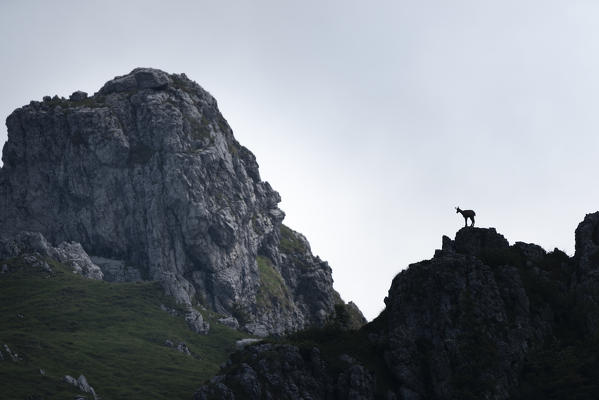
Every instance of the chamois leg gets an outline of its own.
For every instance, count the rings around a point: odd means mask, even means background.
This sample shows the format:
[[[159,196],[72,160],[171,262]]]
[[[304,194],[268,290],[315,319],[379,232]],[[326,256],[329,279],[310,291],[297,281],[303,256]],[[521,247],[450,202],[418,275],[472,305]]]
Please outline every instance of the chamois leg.
[[[475,222],[474,217],[470,217],[472,221],[471,226],[472,227],[474,227]]]
[[[464,217],[465,221],[465,227],[469,226],[468,225],[467,223],[468,219],[467,217]]]

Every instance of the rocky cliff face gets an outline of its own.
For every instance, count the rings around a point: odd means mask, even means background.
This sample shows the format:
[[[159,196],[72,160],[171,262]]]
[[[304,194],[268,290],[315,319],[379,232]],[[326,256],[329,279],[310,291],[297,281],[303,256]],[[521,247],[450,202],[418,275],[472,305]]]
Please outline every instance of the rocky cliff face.
[[[40,232],[51,243],[78,242],[109,280],[153,279],[162,282],[165,291],[184,304],[198,303],[221,314],[234,317],[250,332],[261,335],[297,330],[306,326],[323,324],[341,299],[332,287],[331,270],[327,264],[311,254],[307,240],[281,224],[285,214],[277,207],[280,195],[260,178],[257,163],[252,153],[236,141],[214,98],[184,75],[171,75],[155,69],[137,69],[128,74],[109,81],[93,97],[77,91],[68,99],[46,97],[14,111],[7,119],[8,140],[3,150],[3,167],[0,171],[0,225],[5,236],[24,231]]]
[[[243,398],[248,390],[260,392],[264,398],[276,398],[278,393],[293,399],[292,387],[303,393],[305,380],[320,376],[317,387],[324,388],[312,398],[339,399],[518,399],[541,398],[595,398],[599,390],[597,371],[599,307],[599,213],[587,215],[576,231],[576,254],[572,258],[557,249],[548,253],[537,245],[518,242],[512,245],[494,229],[462,228],[453,240],[444,236],[442,249],[436,251],[434,258],[410,266],[395,277],[385,301],[387,307],[378,318],[354,334],[350,341],[340,332],[337,341],[324,338],[322,333],[288,343],[307,360],[317,351],[330,356],[319,358],[319,372],[302,364],[295,375],[287,371],[275,371],[272,366],[284,360],[276,355],[286,348],[264,349],[257,346],[235,356],[219,376],[196,392],[196,398]],[[356,372],[354,394],[338,392],[336,384],[352,370]],[[338,358],[353,359],[350,364],[340,368]],[[367,349],[366,354],[356,351],[356,343]]]
[[[572,286],[576,288],[576,299],[578,304],[584,305],[584,312],[581,327],[588,334],[593,334],[599,332],[599,224],[599,212],[586,215],[585,219],[581,222],[576,230],[576,239],[575,256],[576,270],[575,275],[572,279]]]
[[[541,260],[546,257],[545,251],[535,246],[519,243],[510,248],[508,242],[493,229],[465,228],[457,233],[455,241],[445,241],[445,246],[433,259],[412,265],[394,279],[386,303],[386,325],[383,331],[386,364],[399,386],[399,391],[405,398],[464,398],[477,397],[484,393],[492,398],[510,398],[518,386],[518,380],[527,352],[551,333],[551,321],[544,317],[543,310],[531,309],[531,302],[521,275],[514,261],[523,254],[536,252]],[[533,271],[535,260],[528,257],[528,268]]]

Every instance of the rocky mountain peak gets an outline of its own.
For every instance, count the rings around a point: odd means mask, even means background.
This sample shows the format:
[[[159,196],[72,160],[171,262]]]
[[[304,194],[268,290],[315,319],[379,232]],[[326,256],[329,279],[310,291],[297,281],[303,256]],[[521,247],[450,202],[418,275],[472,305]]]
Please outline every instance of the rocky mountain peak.
[[[283,226],[284,213],[277,207],[281,196],[262,180],[254,154],[238,143],[211,95],[183,74],[171,74],[151,68],[137,68],[128,74],[109,80],[93,97],[77,90],[67,99],[49,96],[16,110],[7,118],[8,140],[3,149],[4,166],[0,171],[0,223],[4,235],[27,231],[41,233],[49,243],[77,242],[110,279],[148,279],[161,281],[165,291],[184,304],[197,304],[238,320],[245,329],[256,334],[279,333],[325,322],[340,299],[332,287],[331,271],[328,265],[312,255],[299,234]],[[300,254],[298,248],[307,249]]]
[[[312,342],[303,338],[295,346],[277,345],[266,349],[258,346],[235,355],[220,375],[197,391],[196,399],[225,398],[229,395],[244,397],[252,391],[269,394],[278,393],[291,397],[289,388],[293,387],[319,398],[360,399],[384,398],[409,400],[426,399],[505,399],[550,398],[559,392],[563,398],[592,398],[597,389],[596,374],[585,372],[596,370],[596,358],[588,350],[597,348],[596,334],[599,329],[599,277],[597,273],[599,213],[588,214],[576,230],[576,256],[570,257],[558,249],[548,252],[534,244],[517,242],[512,245],[493,228],[461,228],[452,239],[444,235],[442,250],[437,250],[433,258],[410,265],[394,278],[385,301],[386,307],[379,317],[351,336],[338,334],[340,344],[330,338],[330,333],[315,334]],[[304,357],[293,372],[275,369],[283,362],[277,352]],[[318,358],[317,369],[307,363],[315,358],[314,354],[329,356]],[[341,384],[349,374],[354,385]],[[359,342],[367,355],[355,349]],[[321,345],[306,348],[304,342]]]
[[[508,241],[493,228],[486,228],[464,227],[457,232],[454,240],[449,239],[447,236],[443,236],[443,245],[442,250],[449,251],[454,251],[461,254],[474,255],[479,255],[483,251],[504,249],[509,247]]]
[[[168,85],[173,83],[173,81],[168,74],[161,70],[149,68],[136,68],[129,74],[117,77],[109,81],[100,89],[99,93],[106,95],[112,93],[124,92],[134,90],[153,89],[158,90],[162,90],[166,89]],[[180,77],[189,82],[191,87],[193,85],[184,75]]]
[[[589,272],[595,270],[599,270],[599,211],[591,214],[587,214],[582,222],[578,226],[575,232],[575,236],[576,240],[575,245],[575,256],[579,261],[581,272]]]

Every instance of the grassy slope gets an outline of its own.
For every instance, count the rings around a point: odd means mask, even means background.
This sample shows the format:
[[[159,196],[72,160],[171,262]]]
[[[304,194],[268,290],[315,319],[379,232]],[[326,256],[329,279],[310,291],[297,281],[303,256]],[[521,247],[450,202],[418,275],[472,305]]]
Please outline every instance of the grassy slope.
[[[74,387],[61,382],[61,378],[68,374],[76,377],[83,373],[102,399],[189,399],[198,386],[217,372],[219,366],[234,348],[234,341],[241,338],[242,334],[211,321],[211,331],[207,336],[199,335],[188,329],[182,316],[172,316],[160,309],[160,304],[176,307],[169,298],[164,297],[158,283],[111,283],[86,279],[74,274],[61,265],[53,264],[54,273],[50,274],[38,268],[25,265],[19,258],[6,262],[14,273],[0,274],[0,346],[5,360],[0,362],[0,399],[59,399],[72,398],[79,393]],[[177,344],[181,341],[185,342],[195,357],[188,356],[164,345],[166,338]],[[17,363],[7,360],[4,343],[23,358]],[[45,377],[39,373],[40,368],[46,371]]]

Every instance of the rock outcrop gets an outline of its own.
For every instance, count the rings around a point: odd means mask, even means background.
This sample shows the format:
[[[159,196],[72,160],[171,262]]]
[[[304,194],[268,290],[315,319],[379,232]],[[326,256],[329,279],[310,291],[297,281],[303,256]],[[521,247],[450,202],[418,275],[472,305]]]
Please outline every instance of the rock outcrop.
[[[63,381],[76,387],[82,392],[91,394],[94,400],[98,400],[99,398],[95,391],[93,387],[89,385],[85,376],[81,375],[76,379],[69,375],[63,376]]]
[[[6,259],[21,256],[25,256],[31,258],[31,264],[37,264],[44,269],[50,271],[51,269],[45,260],[35,258],[36,255],[53,259],[66,265],[72,268],[74,273],[80,274],[88,278],[100,280],[104,277],[101,270],[90,258],[79,243],[73,242],[62,242],[56,247],[51,246],[43,235],[38,232],[30,232],[24,231],[13,235],[7,236],[0,235],[0,259]]]
[[[76,242],[103,269],[106,280],[159,280],[167,293],[183,304],[199,304],[227,317],[235,318],[242,328],[255,334],[278,334],[312,325],[322,325],[341,300],[332,287],[331,271],[327,263],[312,255],[305,238],[282,225],[284,214],[277,206],[281,197],[260,176],[254,155],[236,141],[214,98],[184,75],[169,74],[155,69],[140,68],[109,81],[93,97],[78,91],[68,98],[46,97],[14,111],[7,119],[8,140],[3,150],[4,165],[0,171],[0,227],[6,236],[24,231],[39,232],[52,244]],[[78,250],[74,244],[64,251]]]
[[[411,265],[395,277],[385,301],[386,307],[379,317],[348,338],[348,333],[322,332],[290,339],[286,347],[249,346],[236,354],[218,376],[197,391],[196,398],[244,398],[249,393],[269,393],[285,393],[286,398],[294,398],[289,388],[315,399],[368,399],[381,398],[406,400],[451,399],[593,398],[599,389],[596,370],[599,350],[599,283],[597,279],[599,267],[599,213],[587,215],[576,231],[576,254],[572,258],[558,250],[547,252],[537,245],[518,242],[512,245],[492,228],[486,229],[467,227],[457,232],[455,240],[443,236],[443,248],[435,252],[434,258]],[[361,371],[353,380],[361,383],[359,394],[339,393],[331,382],[339,382],[342,370],[336,365],[334,355],[343,352],[352,356],[352,370]],[[304,354],[304,362],[292,370],[274,369],[273,365],[285,365],[283,352]],[[307,361],[314,351],[328,356],[318,369]],[[356,343],[361,343],[362,350],[356,350]]]
[[[543,338],[551,332],[551,324],[531,318],[530,302],[517,267],[499,260],[496,265],[485,256],[495,256],[500,260],[510,250],[508,242],[493,229],[465,228],[458,232],[452,246],[448,246],[433,259],[412,265],[394,279],[386,301],[385,358],[386,364],[399,386],[398,391],[405,394],[410,393],[417,398],[458,399],[487,393],[493,398],[509,398],[513,395],[530,343]],[[480,387],[480,393],[471,393],[470,386]],[[448,247],[456,250],[448,252]]]
[[[576,230],[576,242],[574,259],[576,260],[576,275],[573,281],[578,304],[584,305],[584,319],[582,329],[589,334],[599,332],[599,289],[599,249],[599,211],[591,214],[587,214]]]

